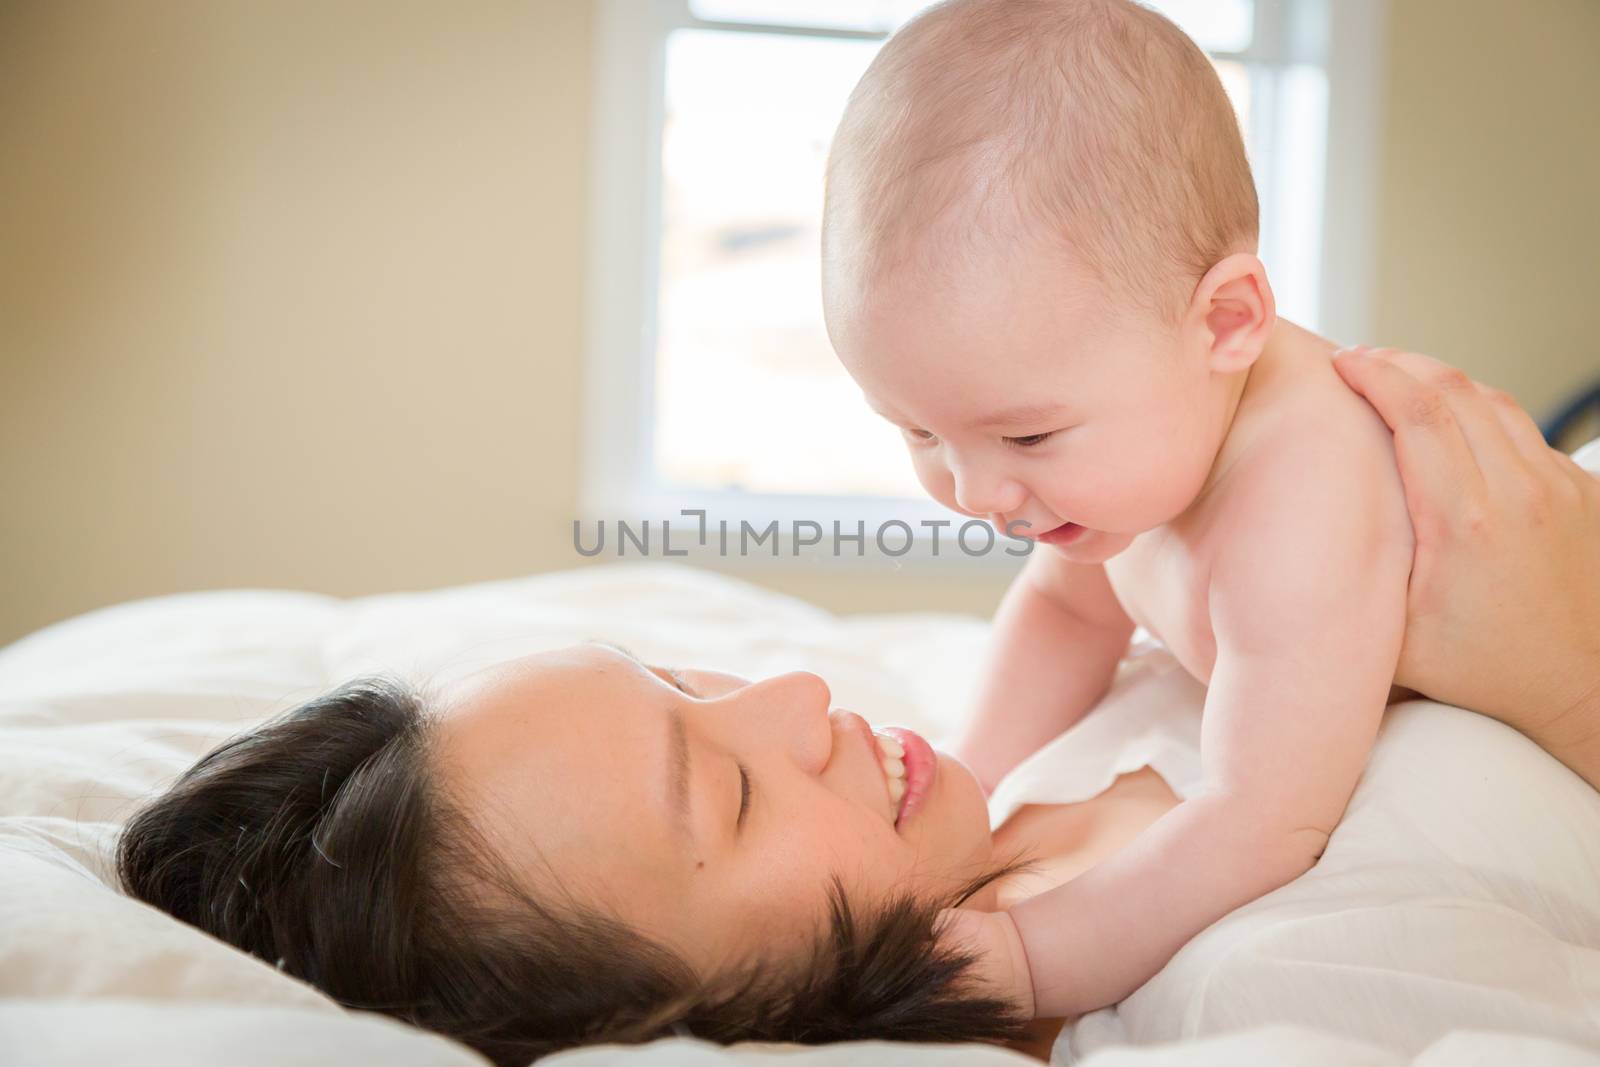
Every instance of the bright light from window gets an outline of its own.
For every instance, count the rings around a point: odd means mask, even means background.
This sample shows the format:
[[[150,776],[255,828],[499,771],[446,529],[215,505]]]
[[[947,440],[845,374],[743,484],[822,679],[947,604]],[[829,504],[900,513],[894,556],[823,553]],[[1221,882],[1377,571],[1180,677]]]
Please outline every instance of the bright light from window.
[[[826,152],[846,99],[879,45],[867,42],[683,29],[668,37],[663,155],[662,250],[655,391],[657,468],[663,480],[676,485],[780,493],[921,495],[897,431],[873,414],[834,357],[823,327],[820,293],[820,222]]]
[[[1240,52],[1250,47],[1253,34],[1254,0],[1150,0],[1147,5],[1163,13],[1187,33],[1203,49],[1209,52]]]
[[[690,9],[697,18],[710,20],[887,32],[902,24],[931,3],[927,0],[690,0]]]
[[[887,32],[899,26],[930,5],[929,0],[690,0],[690,11],[698,18],[717,21]],[[1241,51],[1249,47],[1252,36],[1253,0],[1148,0],[1146,5],[1162,12],[1208,51]]]

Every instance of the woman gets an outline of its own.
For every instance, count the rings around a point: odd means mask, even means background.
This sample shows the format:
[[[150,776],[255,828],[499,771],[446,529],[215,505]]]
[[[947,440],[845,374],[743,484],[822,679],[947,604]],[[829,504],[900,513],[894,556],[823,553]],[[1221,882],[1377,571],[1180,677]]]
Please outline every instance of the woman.
[[[833,709],[823,680],[801,672],[753,683],[720,673],[652,667],[606,646],[582,646],[500,664],[426,698],[377,680],[350,684],[216,750],[127,826],[119,866],[128,891],[311,982],[348,1005],[385,1011],[457,1038],[508,1064],[582,1042],[647,1040],[678,1027],[711,1040],[1017,1040],[1030,1034],[1047,1043],[1058,1023],[1031,1024],[985,996],[958,944],[929,933],[942,906],[985,912],[1067,877],[1133,836],[1175,801],[1165,782],[1148,770],[1124,776],[1092,801],[1029,811],[990,835],[984,796],[964,766],[944,755],[929,775],[915,738],[881,741],[856,714]],[[1422,357],[1385,352],[1341,357],[1340,369],[1393,426],[1419,540],[1402,683],[1446,701],[1477,706],[1519,728],[1593,783],[1600,780],[1600,658],[1587,646],[1600,631],[1600,485],[1539,443],[1524,415]],[[1035,877],[1024,889],[1017,854],[1035,859]],[[910,786],[893,784],[910,762]]]
[[[211,752],[125,828],[118,867],[127,891],[315,985],[349,1006],[385,1011],[465,1041],[501,1063],[518,1063],[572,1044],[650,1040],[677,1023],[710,1040],[1005,1040],[1027,1023],[960,985],[961,961],[934,947],[929,932],[939,906],[964,902],[994,908],[992,848],[983,793],[961,763],[941,755],[932,790],[906,794],[901,824],[890,784],[894,741],[880,741],[858,715],[834,709],[824,681],[803,671],[752,683],[717,672],[650,667],[609,646],[591,644],[505,661],[426,698],[378,678],[353,682]]]

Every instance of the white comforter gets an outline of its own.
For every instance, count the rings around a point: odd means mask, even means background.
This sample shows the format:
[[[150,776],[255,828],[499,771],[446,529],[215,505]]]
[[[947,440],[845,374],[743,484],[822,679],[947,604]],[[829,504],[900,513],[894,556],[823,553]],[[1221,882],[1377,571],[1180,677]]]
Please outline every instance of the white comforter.
[[[172,596],[118,606],[51,627],[0,651],[0,1061],[6,1064],[379,1063],[398,1066],[484,1063],[463,1047],[375,1015],[343,1011],[306,985],[115,892],[107,859],[115,831],[137,803],[221,739],[359,673],[385,668],[416,678],[451,676],[524,652],[602,636],[662,662],[721,668],[753,677],[803,667],[827,677],[837,702],[880,722],[905,722],[936,738],[948,734],[972,690],[987,627],[973,618],[928,615],[841,618],[743,583],[671,564],[625,564],[459,588],[343,601],[299,592],[235,591]],[[1443,1034],[1413,1061],[1421,1064],[1591,1063],[1600,1028],[1600,798],[1559,765],[1500,728],[1472,733],[1482,744],[1506,746],[1506,776],[1482,786],[1536,797],[1548,814],[1548,847],[1522,850],[1534,868],[1513,872],[1528,888],[1485,926],[1479,964],[1551,1010],[1549,1030],[1511,1034],[1488,1018],[1484,1029]],[[1308,899],[1287,924],[1240,923],[1238,938],[1180,958],[1120,1014],[1116,1034],[1141,1047],[1103,1047],[1088,1060],[1096,1067],[1231,1064],[1396,1065],[1412,1061],[1412,1049],[1385,1048],[1317,1028],[1318,976],[1342,969],[1340,990],[1365,988],[1337,953],[1318,899]],[[570,1065],[694,1063],[1028,1063],[1022,1056],[995,1048],[876,1044],[730,1049],[677,1037],[642,1047],[579,1049],[545,1061]],[[1450,913],[1453,899],[1409,878],[1371,894],[1370,907],[1391,910],[1394,922],[1375,928],[1394,940],[1393,966],[1428,973],[1429,926]],[[1486,856],[1506,826],[1458,827],[1451,823],[1449,790],[1464,786],[1446,775],[1436,795],[1422,776],[1416,818],[1438,834],[1481,833]],[[1560,958],[1565,968],[1520,974],[1516,960]],[[1443,972],[1434,974],[1439,998],[1471,994]],[[1375,972],[1366,996],[1381,1002],[1383,974]],[[1104,1046],[1081,1028],[1077,1047]],[[1567,899],[1586,875],[1587,898]]]

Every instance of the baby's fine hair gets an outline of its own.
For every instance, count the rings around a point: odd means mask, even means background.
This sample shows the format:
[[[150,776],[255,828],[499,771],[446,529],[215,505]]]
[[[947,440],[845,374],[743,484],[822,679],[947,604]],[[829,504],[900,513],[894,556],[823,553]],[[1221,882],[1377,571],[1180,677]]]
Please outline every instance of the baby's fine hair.
[[[935,265],[995,241],[1051,240],[1111,293],[1169,324],[1180,316],[1199,278],[1226,254],[1256,251],[1259,203],[1235,114],[1215,69],[1197,45],[1167,18],[1130,0],[948,0],[922,13],[890,38],[852,93],[829,154],[823,232],[823,263],[845,285],[864,288],[892,267]]]

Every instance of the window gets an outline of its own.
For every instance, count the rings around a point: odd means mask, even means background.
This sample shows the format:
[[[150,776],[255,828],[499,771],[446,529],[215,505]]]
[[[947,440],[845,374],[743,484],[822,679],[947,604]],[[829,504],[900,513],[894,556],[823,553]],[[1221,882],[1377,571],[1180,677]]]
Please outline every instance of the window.
[[[671,517],[687,506],[736,520],[953,518],[922,495],[896,430],[869,411],[829,348],[822,324],[818,254],[823,172],[829,140],[851,89],[889,32],[927,5],[927,0],[600,0],[598,7],[587,447],[584,510],[589,517]],[[1262,257],[1270,270],[1282,315],[1346,341],[1365,337],[1364,276],[1373,88],[1370,84],[1377,0],[1157,0],[1153,5],[1184,27],[1211,56],[1241,118],[1262,204]],[[1359,58],[1347,70],[1335,64],[1341,53]],[[1341,109],[1328,110],[1335,82]]]

